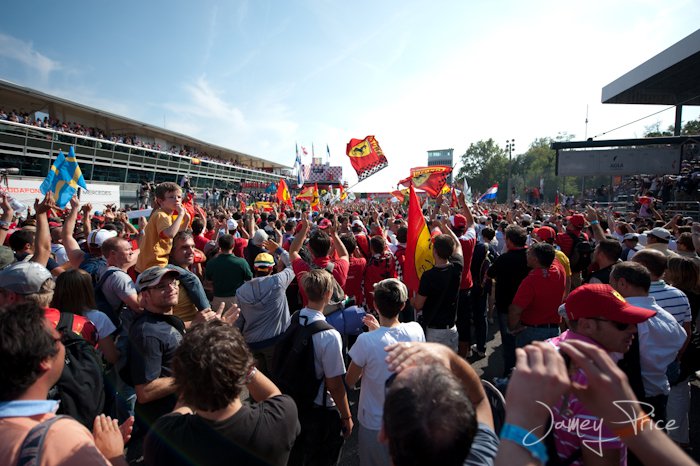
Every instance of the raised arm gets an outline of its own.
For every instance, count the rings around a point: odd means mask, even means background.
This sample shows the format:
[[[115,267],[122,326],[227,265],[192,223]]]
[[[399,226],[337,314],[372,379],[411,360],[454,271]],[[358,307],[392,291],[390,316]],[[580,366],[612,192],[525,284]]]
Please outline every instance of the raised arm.
[[[64,221],[61,237],[62,237],[62,243],[64,246],[71,266],[78,269],[83,259],[83,255],[81,254],[80,247],[78,243],[73,236],[78,214],[80,210],[80,203],[77,196],[73,196],[70,201],[71,209]]]
[[[586,210],[586,216],[591,226],[596,241],[600,242],[605,239],[605,233],[600,224],[597,212],[593,207],[587,205]]]
[[[344,259],[349,261],[349,255],[345,246],[341,240],[339,236],[338,231],[337,219],[334,219],[329,229],[329,232],[331,236],[335,250],[339,259]]]
[[[0,193],[0,207],[3,211],[0,217],[0,244],[4,244],[8,233],[9,227],[13,219],[14,211],[11,206],[8,199],[8,195],[5,193]]]
[[[462,206],[462,212],[466,219],[468,229],[474,225],[474,218],[472,213],[466,201],[465,197],[464,192],[461,192],[458,200]]]
[[[296,259],[300,258],[299,253],[303,245],[304,240],[306,237],[310,228],[310,225],[307,217],[303,217],[301,221],[302,227],[299,232],[295,235],[290,247],[289,251],[290,259],[293,263]],[[347,256],[347,250],[346,253]]]
[[[36,262],[46,267],[51,254],[51,239],[49,229],[47,212],[55,206],[55,202],[52,195],[51,191],[48,191],[40,203],[37,198],[34,205],[34,209],[36,213],[36,230],[34,246],[34,253],[31,261]]]

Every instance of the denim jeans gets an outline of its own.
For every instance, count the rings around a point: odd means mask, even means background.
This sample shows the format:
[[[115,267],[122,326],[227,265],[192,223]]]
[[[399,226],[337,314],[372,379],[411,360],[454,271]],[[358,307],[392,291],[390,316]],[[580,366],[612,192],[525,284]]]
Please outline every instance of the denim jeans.
[[[508,312],[501,312],[497,309],[499,329],[501,336],[504,361],[504,376],[508,377],[515,364],[515,338],[508,330]]]
[[[544,341],[550,338],[557,337],[560,333],[560,328],[553,328],[527,327],[515,336],[515,340],[516,348],[521,348],[535,341]]]

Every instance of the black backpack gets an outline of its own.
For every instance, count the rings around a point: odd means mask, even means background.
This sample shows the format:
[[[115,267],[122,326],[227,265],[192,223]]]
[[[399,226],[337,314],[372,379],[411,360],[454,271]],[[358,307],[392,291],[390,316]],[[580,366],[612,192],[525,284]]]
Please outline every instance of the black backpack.
[[[113,274],[122,271],[114,269],[107,269],[102,275],[94,287],[94,293],[96,309],[107,315],[115,326],[115,327],[119,328],[121,324],[120,314],[123,307],[123,303],[115,309],[112,306],[107,299],[102,289],[107,279]]]
[[[297,311],[291,317],[290,325],[278,341],[275,346],[271,369],[271,377],[282,393],[289,395],[294,399],[299,412],[310,410],[323,380],[316,377],[314,348],[312,336],[321,331],[333,329],[331,325],[324,320],[317,321],[305,326],[301,325],[300,319],[304,318]]]
[[[325,270],[333,277],[333,292],[329,302],[325,307],[323,313],[324,315],[328,315],[338,310],[343,309],[346,297],[345,292],[341,285],[338,282],[333,275],[333,271],[336,263],[330,262],[323,269],[311,261],[309,265],[313,269],[320,269]]]
[[[65,347],[65,364],[59,380],[49,392],[48,398],[60,401],[58,413],[71,416],[90,430],[92,429],[95,417],[103,412],[105,398],[103,378],[103,368],[96,350],[80,335],[73,331],[73,313],[61,313],[56,329],[62,334],[62,342]]]
[[[586,271],[592,262],[593,244],[581,235],[577,236],[567,231],[566,234],[571,238],[573,242],[569,258],[570,262],[571,271],[575,273]]]

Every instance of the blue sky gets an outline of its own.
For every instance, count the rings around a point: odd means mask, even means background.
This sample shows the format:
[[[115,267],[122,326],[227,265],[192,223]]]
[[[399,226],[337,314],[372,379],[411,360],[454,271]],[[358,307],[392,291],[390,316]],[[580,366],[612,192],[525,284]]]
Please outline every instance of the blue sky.
[[[322,153],[329,144],[333,163],[343,163],[345,179],[352,185],[358,180],[344,154],[347,140],[375,134],[389,161],[390,166],[357,186],[358,191],[388,191],[415,166],[425,165],[427,150],[453,148],[458,156],[474,141],[492,138],[503,147],[507,139],[516,138],[516,153],[523,152],[534,139],[568,132],[583,140],[657,111],[664,107],[600,104],[602,87],[697,29],[700,5],[696,0],[536,1],[315,1],[178,1],[130,1],[16,2],[7,3],[0,18],[0,78],[176,131],[291,166],[295,142]],[[663,128],[674,122],[672,110],[604,136],[610,138],[642,136],[645,126],[660,121]],[[683,120],[698,118],[698,109],[686,108]],[[589,126],[584,124],[588,104]]]

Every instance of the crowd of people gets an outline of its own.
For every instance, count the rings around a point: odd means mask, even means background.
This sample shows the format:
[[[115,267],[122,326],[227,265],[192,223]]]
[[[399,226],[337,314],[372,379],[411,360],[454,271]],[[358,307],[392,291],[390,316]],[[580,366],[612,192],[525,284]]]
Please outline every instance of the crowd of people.
[[[39,118],[27,112],[22,112],[15,109],[7,111],[0,107],[0,120],[10,121],[16,123],[42,128],[50,129],[56,132],[84,136],[136,147],[210,161],[242,168],[253,168],[233,159],[226,159],[212,155],[195,147],[171,145],[167,148],[154,140],[150,141],[135,134],[120,134],[110,133],[99,128],[93,127],[76,122],[60,121],[59,119],[46,116]]]
[[[696,330],[700,297],[700,224],[681,218],[584,208],[578,212],[547,205],[470,205],[461,195],[453,208],[440,197],[424,205],[421,218],[409,218],[409,206],[390,202],[327,203],[317,210],[274,204],[262,210],[237,203],[202,202],[199,209],[187,209],[181,185],[167,182],[152,187],[153,212],[132,225],[123,211],[113,206],[96,215],[75,196],[65,209],[57,209],[49,192],[25,219],[16,216],[6,197],[0,195],[0,409],[1,456],[10,464],[217,464],[338,465],[345,440],[357,431],[359,465],[690,464],[690,383],[699,369],[700,338]],[[489,361],[504,368],[494,385],[481,380],[470,362],[487,357],[488,325],[497,325],[501,343]],[[420,219],[428,229],[416,245],[409,243],[409,231]],[[352,410],[347,391],[359,390],[359,403]]]

